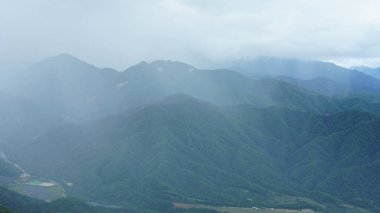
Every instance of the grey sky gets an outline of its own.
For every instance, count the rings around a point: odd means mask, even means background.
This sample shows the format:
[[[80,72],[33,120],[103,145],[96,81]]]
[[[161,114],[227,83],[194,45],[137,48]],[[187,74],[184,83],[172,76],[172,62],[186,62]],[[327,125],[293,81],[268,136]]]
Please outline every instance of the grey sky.
[[[380,66],[380,0],[320,0],[316,1],[302,0],[133,0],[0,0],[0,53],[1,61],[35,61],[45,57],[64,52],[69,53],[101,67],[114,67],[121,70],[142,60],[167,59],[180,60],[197,64],[242,58],[249,58],[261,55],[332,61],[345,66],[360,65]]]

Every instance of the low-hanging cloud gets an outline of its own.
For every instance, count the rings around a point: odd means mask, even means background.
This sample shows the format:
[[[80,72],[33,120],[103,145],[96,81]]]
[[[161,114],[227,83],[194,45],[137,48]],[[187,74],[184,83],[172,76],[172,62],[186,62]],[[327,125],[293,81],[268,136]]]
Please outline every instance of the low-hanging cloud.
[[[108,66],[123,69],[142,60],[167,59],[181,60],[197,64],[204,64],[239,58],[249,58],[259,55],[333,61],[347,66],[357,64],[379,65],[380,51],[380,16],[378,12],[380,2],[375,0],[352,1],[354,0],[319,1],[295,0],[238,0],[234,1],[220,0],[144,0],[140,1],[124,0],[11,0],[0,0],[0,56],[3,61],[35,61],[45,57],[63,52],[67,52],[84,59],[101,67]]]

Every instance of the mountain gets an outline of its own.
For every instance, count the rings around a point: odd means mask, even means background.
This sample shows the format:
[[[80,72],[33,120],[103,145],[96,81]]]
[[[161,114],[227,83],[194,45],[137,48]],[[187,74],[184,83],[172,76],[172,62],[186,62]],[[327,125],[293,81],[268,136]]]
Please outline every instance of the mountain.
[[[17,168],[16,168],[8,162],[2,158],[0,160],[0,177],[16,177],[22,174],[21,173]]]
[[[360,71],[378,79],[380,79],[380,67],[376,68],[372,68],[363,66],[355,66],[357,67],[352,67],[351,69]]]
[[[180,93],[185,94],[220,105],[230,105],[244,103],[248,103],[258,106],[280,105],[308,110],[325,110],[319,106],[328,105],[329,100],[314,94],[310,94],[305,90],[294,85],[274,80],[255,80],[236,72],[228,70],[200,70],[184,63],[171,61],[156,61],[149,63],[143,62],[120,72],[110,69],[100,69],[84,62],[69,55],[64,54],[49,58],[31,66],[27,69],[20,72],[15,78],[8,81],[18,83],[4,89],[7,93],[29,100],[41,108],[47,109],[58,118],[81,123],[115,113],[154,102],[169,95]],[[315,105],[307,105],[313,101]]]
[[[31,101],[26,99],[17,97],[4,93],[0,92],[0,144],[1,150],[6,148],[7,145],[17,146],[15,145],[30,142],[32,138],[36,137],[43,132],[49,128],[49,127],[61,122],[62,121],[58,118],[51,112],[47,109],[43,108]]]
[[[324,110],[325,105],[330,105],[329,100],[316,94],[310,94],[305,90],[296,86],[283,82],[270,79],[260,80],[254,80],[236,72],[228,70],[199,70],[183,63],[166,61],[158,61],[150,63],[142,63],[132,67],[123,72],[129,84],[120,90],[125,94],[125,99],[132,103],[140,103],[139,105],[152,103],[167,96],[181,93],[219,105],[231,105],[243,103],[249,103],[259,107],[277,105],[313,110]]]
[[[15,77],[8,80],[10,82],[19,82],[3,89],[8,93],[27,100],[39,107],[49,111],[58,118],[71,122],[82,123],[116,113],[155,102],[167,96],[181,93],[219,105],[231,105],[247,103],[260,107],[275,106],[281,106],[303,110],[322,112],[328,112],[339,110],[340,106],[334,106],[330,98],[322,96],[344,93],[348,96],[347,92],[376,90],[377,80],[367,78],[359,73],[355,78],[355,82],[362,81],[361,89],[354,89],[353,83],[349,90],[344,83],[326,78],[320,78],[309,80],[293,80],[289,77],[278,79],[274,78],[257,80],[235,71],[223,69],[215,70],[202,70],[181,62],[171,61],[154,61],[150,63],[142,62],[121,72],[110,69],[101,69],[66,54],[62,54],[44,60],[21,71]],[[343,69],[329,64],[320,63],[323,73],[330,73],[331,67]],[[364,90],[365,85],[369,87]],[[371,84],[370,80],[375,80]]]
[[[380,207],[379,188],[379,129],[380,99],[377,92],[378,80],[362,73],[345,69],[332,64],[317,62],[303,62],[292,60],[267,59],[243,66],[235,71],[226,69],[202,70],[181,62],[165,61],[142,62],[121,72],[111,69],[100,69],[65,53],[42,61],[5,77],[0,96],[0,147],[6,151],[8,157],[36,176],[58,181],[66,180],[74,185],[65,189],[67,194],[100,203],[122,205],[131,211],[176,212],[172,207],[172,202],[179,202],[222,206],[283,208],[294,209],[308,208],[322,212],[354,212],[361,208],[368,212],[378,212]],[[12,175],[12,170],[0,161],[0,170]],[[257,79],[258,70],[268,71],[268,76]],[[51,205],[64,205],[67,200],[60,200]],[[83,202],[73,205],[81,210]]]
[[[349,92],[347,87],[334,81],[327,78],[315,78],[307,80],[301,80],[299,79],[286,76],[277,76],[279,77],[275,77],[275,79],[281,80],[308,90],[316,93],[328,96],[347,94]]]
[[[380,139],[377,134],[380,127],[380,118],[374,114],[357,111],[349,111],[322,115],[314,113],[277,107],[257,108],[247,104],[225,107],[218,106],[183,95],[174,95],[156,103],[102,119],[87,125],[69,125],[61,126],[43,135],[33,144],[13,155],[16,161],[36,174],[55,179],[62,178],[75,184],[69,192],[79,196],[132,207],[162,211],[170,209],[172,202],[206,203],[210,205],[263,206],[286,208],[310,208],[324,212],[337,212],[330,209],[339,208],[339,212],[344,212],[347,205],[358,206],[377,212],[380,206],[379,187]]]
[[[62,54],[57,56],[48,58],[38,63],[34,64],[23,70],[10,81],[18,83],[13,86],[8,88],[9,93],[21,97],[28,99],[64,118],[68,120],[82,120],[90,116],[94,116],[102,112],[104,103],[112,103],[112,93],[110,90],[114,89],[117,78],[117,71],[106,69],[100,69],[92,65],[86,63],[67,54]]]
[[[378,94],[380,90],[380,80],[361,72],[340,67],[332,63],[313,61],[302,61],[294,59],[271,58],[265,57],[260,57],[253,60],[241,60],[233,62],[229,65],[231,69],[247,74],[245,75],[264,76],[273,76],[271,77],[285,76],[302,80],[309,80],[317,78],[326,78],[336,82],[340,85],[343,85],[348,92],[360,93],[364,92],[372,94]]]

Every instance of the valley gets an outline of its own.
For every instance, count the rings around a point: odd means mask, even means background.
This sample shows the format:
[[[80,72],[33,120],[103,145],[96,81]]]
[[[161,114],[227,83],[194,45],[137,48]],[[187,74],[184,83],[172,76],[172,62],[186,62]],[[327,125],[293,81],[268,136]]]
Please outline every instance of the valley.
[[[1,159],[13,166],[22,173],[18,176],[6,179],[0,182],[1,185],[4,185],[11,190],[30,197],[42,200],[49,201],[47,202],[54,200],[65,197],[65,190],[62,185],[54,181],[50,180],[45,180],[39,177],[31,176],[27,171],[17,164],[14,163],[9,160],[4,152],[1,152]]]
[[[27,196],[47,201],[50,201],[65,197],[65,193],[64,188],[56,183],[52,182],[45,182],[38,179],[28,178],[28,180],[22,179],[24,180],[16,180],[11,184],[7,187],[11,190]]]
[[[234,213],[315,213],[315,211],[308,209],[297,210],[285,209],[264,208],[253,207],[249,208],[235,207],[216,207],[199,204],[191,204],[177,203],[173,203],[174,207],[174,208],[183,209],[208,209],[215,210],[219,212]]]

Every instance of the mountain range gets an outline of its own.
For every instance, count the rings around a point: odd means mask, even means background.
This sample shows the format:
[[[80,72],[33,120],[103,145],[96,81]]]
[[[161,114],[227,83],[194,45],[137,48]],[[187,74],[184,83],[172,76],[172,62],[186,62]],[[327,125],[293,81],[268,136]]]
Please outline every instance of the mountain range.
[[[355,66],[351,68],[351,69],[360,71],[378,79],[380,79],[380,67],[376,68],[374,68],[363,66]]]
[[[363,72],[347,69],[330,63],[300,61],[291,59],[261,58],[250,61],[241,60],[232,63],[229,69],[205,70],[181,62],[165,61],[142,62],[123,71],[98,68],[67,54],[62,54],[18,70],[11,70],[1,76],[5,83],[0,86],[0,146],[10,159],[35,175],[55,180],[66,180],[73,183],[73,187],[66,188],[67,194],[84,199],[119,205],[136,212],[160,212],[181,211],[173,208],[172,202],[203,204],[213,206],[223,206],[300,209],[311,209],[318,212],[380,212],[380,206],[380,116],[380,80]],[[13,170],[0,164],[0,173]]]

